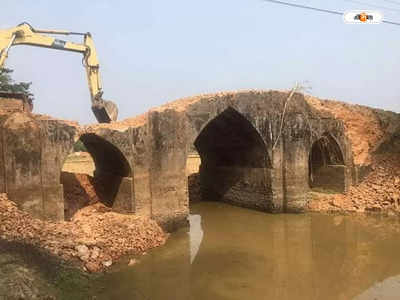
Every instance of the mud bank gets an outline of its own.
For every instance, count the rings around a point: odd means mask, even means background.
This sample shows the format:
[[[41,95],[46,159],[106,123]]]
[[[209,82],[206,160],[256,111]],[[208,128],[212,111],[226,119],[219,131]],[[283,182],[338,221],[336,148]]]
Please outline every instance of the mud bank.
[[[89,275],[69,265],[64,261],[58,257],[39,247],[18,242],[8,242],[0,239],[0,299],[44,299],[48,300],[53,299],[76,299],[76,296],[89,295]]]
[[[56,222],[44,221],[34,218],[18,209],[15,203],[9,200],[5,194],[0,194],[0,240],[11,242],[16,242],[42,249],[52,255],[85,271],[94,272],[101,271],[110,266],[122,256],[130,254],[140,254],[147,250],[164,244],[168,236],[154,221],[144,217],[133,215],[125,215],[113,212],[101,203],[97,203],[86,207],[78,211],[69,222],[64,221]]]

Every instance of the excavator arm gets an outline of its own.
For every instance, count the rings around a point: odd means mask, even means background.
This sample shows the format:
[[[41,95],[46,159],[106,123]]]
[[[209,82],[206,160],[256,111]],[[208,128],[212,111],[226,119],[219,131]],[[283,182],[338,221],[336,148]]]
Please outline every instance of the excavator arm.
[[[99,123],[108,123],[117,119],[118,111],[117,107],[113,102],[102,99],[102,89],[99,71],[99,64],[93,40],[90,33],[83,33],[54,30],[38,30],[26,23],[22,23],[16,27],[6,30],[0,30],[0,68],[3,67],[9,51],[12,46],[19,45],[28,45],[48,48],[67,51],[77,52],[83,54],[83,63],[86,69],[87,77],[92,103],[92,110],[96,117]],[[83,44],[79,44],[61,40],[44,34],[77,35],[81,35],[85,38]]]

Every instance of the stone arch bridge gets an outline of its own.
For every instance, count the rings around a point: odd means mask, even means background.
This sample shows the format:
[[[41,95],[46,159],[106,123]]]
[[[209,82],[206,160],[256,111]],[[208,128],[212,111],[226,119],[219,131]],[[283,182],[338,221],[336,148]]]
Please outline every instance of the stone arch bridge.
[[[295,93],[287,105],[283,116],[288,93],[276,91],[247,91],[199,96],[176,101],[152,110],[141,116],[115,123],[80,127],[76,124],[19,111],[0,116],[0,192],[6,192],[20,207],[38,217],[46,219],[60,220],[64,218],[63,186],[60,182],[60,174],[63,163],[78,138],[84,143],[94,159],[96,170],[94,176],[101,179],[109,199],[109,203],[115,210],[151,216],[162,224],[173,225],[185,219],[188,213],[188,179],[186,169],[187,159],[190,154],[198,154],[201,163],[198,176],[201,198],[222,201],[271,212],[298,212],[304,210],[310,185],[316,182],[316,173],[320,166],[332,166],[339,182],[339,188],[344,190],[357,181],[357,169],[353,161],[350,141],[346,138],[343,122],[326,113],[319,112],[307,103],[302,94]]]

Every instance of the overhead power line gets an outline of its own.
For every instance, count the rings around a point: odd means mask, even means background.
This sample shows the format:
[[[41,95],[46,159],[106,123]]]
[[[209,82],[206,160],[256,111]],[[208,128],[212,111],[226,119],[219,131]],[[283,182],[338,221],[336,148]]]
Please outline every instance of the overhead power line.
[[[283,5],[294,7],[311,10],[321,12],[338,15],[343,15],[344,13],[342,12],[331,10],[324,9],[308,6],[297,4],[282,1],[274,0],[264,0],[262,1]],[[396,25],[400,26],[400,23],[391,21],[383,20],[382,23],[385,23],[389,24]]]
[[[263,0],[265,1],[274,3],[279,4],[296,7],[306,9],[322,12],[339,15],[344,15],[342,14],[344,13],[331,10],[317,8],[308,6],[291,3],[283,2],[284,1],[268,0]]]
[[[360,5],[364,5],[377,8],[399,12],[400,12],[400,9],[396,8],[392,8],[384,6],[382,6],[365,2],[361,1],[353,0],[345,0],[343,1],[355,3]]]
[[[394,4],[399,5],[400,5],[400,2],[392,0],[383,0],[383,1]]]

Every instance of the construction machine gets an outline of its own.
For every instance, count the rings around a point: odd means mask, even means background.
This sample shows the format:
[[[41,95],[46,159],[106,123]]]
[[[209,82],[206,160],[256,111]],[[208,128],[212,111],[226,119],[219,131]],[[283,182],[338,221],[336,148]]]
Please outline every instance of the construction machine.
[[[9,51],[12,46],[19,45],[28,45],[68,51],[83,53],[83,64],[86,70],[92,105],[92,110],[96,118],[99,123],[108,123],[117,119],[118,111],[116,104],[111,101],[103,100],[102,97],[103,92],[100,79],[99,68],[99,64],[93,40],[90,33],[83,33],[58,30],[43,30],[35,29],[29,24],[25,22],[13,28],[5,30],[0,30],[0,68],[3,67]],[[64,35],[79,35],[83,36],[83,43],[81,44],[60,40],[45,34]]]

